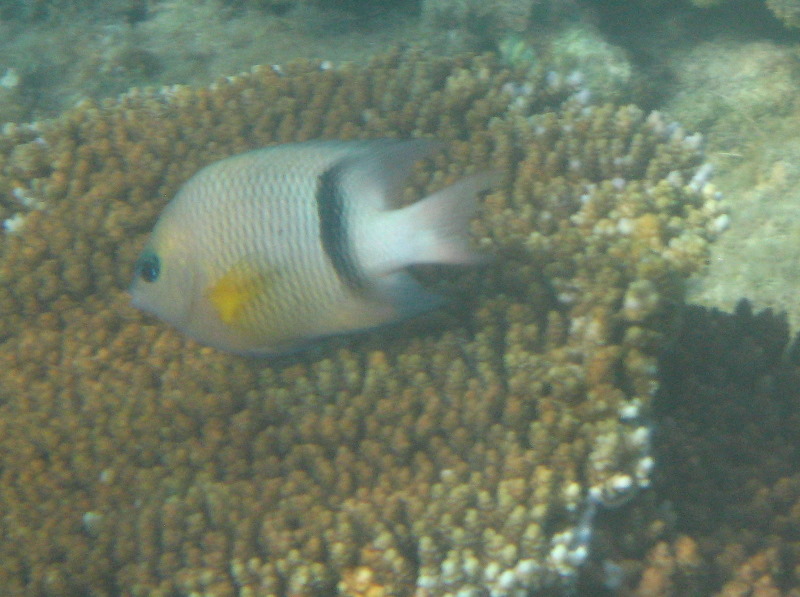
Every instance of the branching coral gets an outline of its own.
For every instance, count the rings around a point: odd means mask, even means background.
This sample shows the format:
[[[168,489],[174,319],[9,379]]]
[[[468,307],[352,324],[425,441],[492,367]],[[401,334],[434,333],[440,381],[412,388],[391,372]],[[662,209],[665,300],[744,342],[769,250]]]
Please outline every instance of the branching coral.
[[[20,230],[1,236],[0,498],[3,504],[0,581],[7,594],[52,595],[329,595],[337,589],[353,595],[503,594],[570,584],[586,552],[587,504],[616,503],[650,481],[649,435],[643,420],[656,384],[654,351],[668,306],[682,299],[682,279],[702,266],[718,207],[713,191],[691,180],[702,160],[696,138],[634,107],[586,107],[543,77],[503,70],[488,58],[444,60],[405,51],[375,60],[368,68],[323,69],[312,63],[260,68],[205,89],[139,90],[100,105],[82,104],[51,123],[7,127],[0,139],[4,218],[18,209],[14,195],[35,197]],[[447,141],[449,150],[417,169],[408,198],[441,186],[470,171],[491,166],[504,172],[504,185],[486,198],[482,216],[474,224],[475,241],[496,258],[485,270],[453,273],[419,272],[427,283],[461,299],[442,312],[398,328],[337,340],[285,361],[252,361],[203,348],[129,307],[125,293],[134,260],[157,214],[182,181],[207,162],[254,146],[315,137],[370,137],[432,135]]]

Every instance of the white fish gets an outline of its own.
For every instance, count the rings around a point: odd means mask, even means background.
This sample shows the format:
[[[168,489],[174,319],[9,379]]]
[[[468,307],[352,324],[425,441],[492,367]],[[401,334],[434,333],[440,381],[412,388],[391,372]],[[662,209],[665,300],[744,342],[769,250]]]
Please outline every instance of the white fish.
[[[165,208],[137,262],[131,292],[134,305],[156,315],[198,341],[220,349],[245,354],[274,354],[295,350],[314,338],[369,328],[427,311],[442,303],[440,297],[426,290],[403,268],[416,263],[474,264],[484,259],[469,247],[468,226],[477,206],[477,195],[491,186],[496,177],[489,173],[468,177],[402,209],[394,206],[411,165],[441,146],[432,140],[382,140],[366,141],[315,141],[270,147],[227,158],[207,166],[192,177]]]

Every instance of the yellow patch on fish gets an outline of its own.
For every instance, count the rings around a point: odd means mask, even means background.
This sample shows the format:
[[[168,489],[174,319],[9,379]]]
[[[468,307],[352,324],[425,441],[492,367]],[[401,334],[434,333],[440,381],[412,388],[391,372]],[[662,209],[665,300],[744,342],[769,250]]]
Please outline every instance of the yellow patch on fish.
[[[273,273],[262,268],[255,267],[248,263],[240,263],[235,266],[208,288],[206,295],[216,312],[219,318],[224,324],[235,327],[241,327],[246,323],[248,307],[253,307],[265,296],[274,280]]]

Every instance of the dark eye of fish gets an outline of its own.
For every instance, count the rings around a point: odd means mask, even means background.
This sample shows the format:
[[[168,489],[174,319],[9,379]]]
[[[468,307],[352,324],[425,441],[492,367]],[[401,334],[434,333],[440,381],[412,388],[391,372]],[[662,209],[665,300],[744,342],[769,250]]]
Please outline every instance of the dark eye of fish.
[[[146,282],[150,283],[154,282],[158,279],[160,272],[160,261],[157,255],[153,253],[146,253],[141,256],[136,265],[136,272],[139,277]]]

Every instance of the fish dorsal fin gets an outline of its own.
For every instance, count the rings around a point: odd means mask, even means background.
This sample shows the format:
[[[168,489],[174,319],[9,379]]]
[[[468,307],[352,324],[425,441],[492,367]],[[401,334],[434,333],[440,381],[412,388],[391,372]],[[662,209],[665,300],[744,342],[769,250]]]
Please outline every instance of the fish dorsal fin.
[[[206,292],[206,296],[220,320],[225,324],[232,327],[246,327],[253,316],[256,306],[265,300],[267,296],[275,286],[280,274],[275,270],[261,264],[254,258],[245,257],[235,264],[209,286]]]
[[[379,139],[364,142],[362,146],[363,150],[345,158],[339,164],[339,182],[344,192],[350,196],[358,196],[362,206],[379,210],[397,207],[400,199],[400,192],[407,181],[413,164],[442,148],[444,143],[430,139]]]

